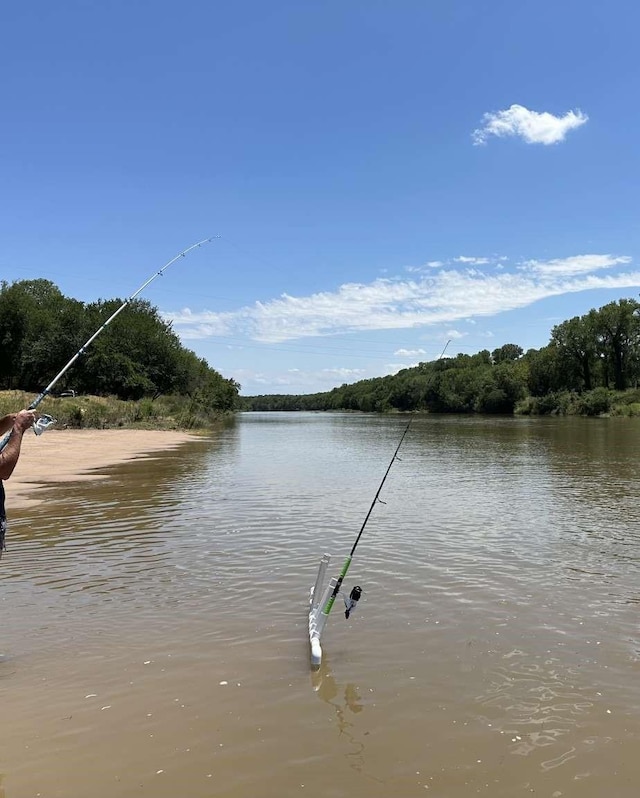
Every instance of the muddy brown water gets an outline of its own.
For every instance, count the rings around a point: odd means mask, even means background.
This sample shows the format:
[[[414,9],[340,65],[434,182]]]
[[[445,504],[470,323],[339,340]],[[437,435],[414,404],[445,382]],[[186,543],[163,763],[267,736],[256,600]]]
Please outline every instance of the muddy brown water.
[[[12,514],[8,556],[0,562],[0,797],[66,798],[319,796],[329,798],[516,796],[636,798],[640,789],[640,509],[640,421],[625,419],[536,419],[416,418],[369,521],[346,582],[365,588],[355,615],[332,614],[323,639],[325,660],[317,674],[310,671],[305,602],[322,552],[330,551],[337,571],[361,525],[406,421],[367,415],[247,414],[213,437],[108,469],[106,479],[43,488],[44,503]]]

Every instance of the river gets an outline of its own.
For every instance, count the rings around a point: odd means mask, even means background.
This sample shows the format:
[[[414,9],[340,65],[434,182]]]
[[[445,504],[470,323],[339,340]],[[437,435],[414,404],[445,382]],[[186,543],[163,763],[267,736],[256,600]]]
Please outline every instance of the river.
[[[635,419],[415,417],[362,536],[345,584],[363,586],[363,597],[348,621],[336,605],[323,636],[324,662],[318,673],[310,670],[306,603],[322,552],[331,552],[334,572],[351,548],[408,419],[354,414],[246,413],[208,438],[107,469],[105,479],[43,488],[44,503],[12,514],[10,550],[0,565],[0,697],[0,794],[1,798],[280,797],[344,798],[515,796],[636,798],[638,792],[640,729],[640,469],[640,423]]]

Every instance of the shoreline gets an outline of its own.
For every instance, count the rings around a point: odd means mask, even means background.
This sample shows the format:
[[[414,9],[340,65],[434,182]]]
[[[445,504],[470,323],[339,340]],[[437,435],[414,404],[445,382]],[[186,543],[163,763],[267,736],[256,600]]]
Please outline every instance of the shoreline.
[[[174,431],[121,429],[101,430],[89,429],[85,430],[50,430],[38,438],[27,431],[23,438],[20,458],[12,476],[4,482],[8,515],[14,510],[29,508],[44,501],[33,496],[38,487],[60,483],[100,479],[107,475],[95,472],[101,468],[136,459],[154,452],[174,449],[187,442],[197,440],[199,436],[190,433]]]

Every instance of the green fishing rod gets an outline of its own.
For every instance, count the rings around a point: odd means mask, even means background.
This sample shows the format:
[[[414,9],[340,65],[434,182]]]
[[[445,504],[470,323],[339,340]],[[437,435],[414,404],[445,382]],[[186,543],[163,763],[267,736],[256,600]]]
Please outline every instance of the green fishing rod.
[[[411,419],[407,424],[371,504],[350,552],[346,558],[336,583],[322,610],[323,615],[328,616],[340,591],[341,586],[350,566],[355,552],[376,503],[385,503],[379,497],[382,489],[389,473],[394,463],[398,457],[398,453],[411,424]],[[355,605],[359,599],[362,591],[360,587],[356,585],[351,592],[345,614],[348,619],[351,610]]]

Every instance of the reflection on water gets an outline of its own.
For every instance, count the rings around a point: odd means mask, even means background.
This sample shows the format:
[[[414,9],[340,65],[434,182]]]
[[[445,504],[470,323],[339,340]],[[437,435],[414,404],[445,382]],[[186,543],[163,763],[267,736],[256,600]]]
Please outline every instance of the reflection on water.
[[[104,794],[153,798],[313,794],[329,798],[435,794],[443,797],[528,795],[636,798],[635,760],[640,732],[638,600],[640,545],[639,473],[640,425],[629,419],[539,419],[415,418],[358,548],[348,578],[365,589],[356,614],[332,614],[323,637],[324,665],[310,673],[306,615],[308,590],[324,550],[339,564],[349,551],[406,423],[402,418],[328,414],[248,414],[210,438],[110,469],[105,480],[52,487],[44,505],[12,514],[10,549],[1,566],[0,694],[4,729],[0,742],[0,797],[19,798],[32,795],[86,798],[104,784]]]
[[[347,684],[341,690],[332,673],[326,658],[318,670],[313,670],[311,678],[314,691],[322,701],[334,708],[336,717],[336,722],[340,738],[344,738],[345,755],[350,767],[359,772],[363,772],[365,765],[364,751],[365,747],[362,737],[368,732],[358,734],[355,723],[349,718],[351,714],[357,714],[363,711],[364,706],[355,684]]]

